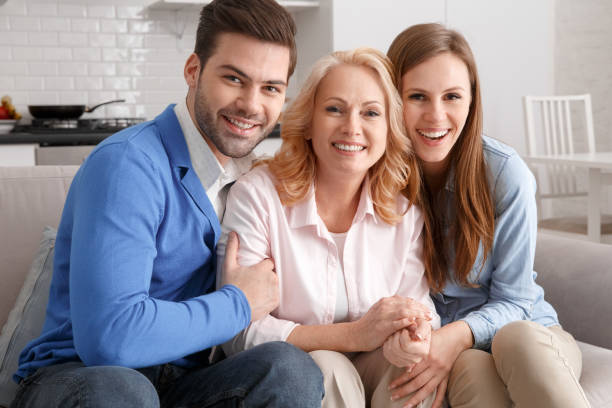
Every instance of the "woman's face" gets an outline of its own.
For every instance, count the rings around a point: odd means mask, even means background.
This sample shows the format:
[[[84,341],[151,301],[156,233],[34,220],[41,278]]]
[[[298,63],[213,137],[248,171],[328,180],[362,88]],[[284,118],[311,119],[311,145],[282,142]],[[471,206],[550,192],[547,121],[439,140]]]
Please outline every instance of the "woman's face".
[[[425,61],[406,72],[403,76],[401,94],[403,102],[403,114],[406,128],[415,148],[416,153],[423,163],[425,172],[438,173],[447,169],[449,158],[449,153],[461,134],[468,115],[471,101],[471,88],[468,69],[465,63],[452,53],[442,53]]]
[[[388,127],[387,120],[385,95],[375,71],[367,67],[342,64],[333,68],[321,81],[316,92],[310,137],[317,162],[318,174],[339,177],[365,177],[367,170],[379,160],[385,152]]]

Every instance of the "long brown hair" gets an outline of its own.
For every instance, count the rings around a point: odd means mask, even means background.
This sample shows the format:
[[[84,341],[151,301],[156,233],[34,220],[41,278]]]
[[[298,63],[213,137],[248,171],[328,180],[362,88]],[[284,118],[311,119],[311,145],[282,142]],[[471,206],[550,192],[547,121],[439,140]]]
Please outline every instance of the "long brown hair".
[[[387,57],[379,51],[371,48],[363,47],[348,51],[337,51],[318,60],[297,96],[284,112],[281,130],[282,145],[274,157],[260,162],[267,164],[271,172],[276,177],[276,188],[282,203],[287,206],[295,204],[305,198],[315,177],[316,169],[316,157],[309,139],[316,92],[321,81],[334,67],[344,64],[371,68],[378,77],[386,98],[388,127],[387,143],[385,153],[368,171],[370,192],[375,211],[386,223],[393,224],[399,221],[402,215],[397,204],[398,194],[403,190],[411,204],[416,201],[421,178],[418,164],[403,123],[401,99],[395,86],[395,81],[392,65]]]
[[[401,93],[401,79],[405,73],[426,60],[442,53],[451,53],[462,60],[466,65],[469,73],[471,88],[471,103],[467,119],[461,134],[451,151],[449,169],[454,169],[454,208],[450,212],[446,211],[446,203],[439,202],[437,194],[429,189],[423,177],[419,203],[425,216],[424,237],[424,254],[427,277],[432,290],[438,292],[443,289],[449,276],[449,258],[454,251],[454,276],[450,276],[455,282],[467,286],[476,286],[468,278],[476,260],[480,245],[482,245],[483,255],[482,262],[479,266],[481,270],[492,247],[494,235],[494,206],[487,181],[487,168],[484,158],[482,142],[482,105],[479,80],[475,60],[467,42],[462,35],[439,24],[418,24],[410,27],[398,35],[392,43],[387,53],[396,68],[396,84]],[[451,225],[453,242],[444,236],[443,225]],[[455,243],[452,252],[450,243]],[[447,176],[453,171],[447,171]]]

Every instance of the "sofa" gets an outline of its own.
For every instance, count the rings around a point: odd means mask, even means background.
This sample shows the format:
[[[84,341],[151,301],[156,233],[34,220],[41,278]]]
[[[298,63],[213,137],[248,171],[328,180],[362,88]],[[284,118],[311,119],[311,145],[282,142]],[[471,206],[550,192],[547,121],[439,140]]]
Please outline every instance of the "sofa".
[[[0,282],[0,324],[4,326],[0,336],[0,408],[8,405],[8,395],[16,390],[16,385],[10,382],[10,375],[16,364],[12,357],[21,349],[25,337],[36,337],[46,305],[45,291],[39,289],[48,287],[52,262],[54,231],[44,226],[57,227],[69,185],[79,166],[34,166],[30,167],[0,167]],[[576,337],[583,353],[583,369],[580,381],[594,408],[612,408],[612,327],[609,320],[612,315],[612,271],[612,246],[539,233],[534,267],[538,274],[538,282],[545,288],[546,298],[556,307],[563,327]]]

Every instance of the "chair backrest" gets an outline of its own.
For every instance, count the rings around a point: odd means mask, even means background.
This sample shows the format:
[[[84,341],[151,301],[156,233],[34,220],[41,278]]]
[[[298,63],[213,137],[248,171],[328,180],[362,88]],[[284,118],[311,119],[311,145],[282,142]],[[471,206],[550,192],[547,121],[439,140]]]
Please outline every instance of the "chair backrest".
[[[583,95],[549,96],[524,96],[523,101],[524,105],[528,155],[554,155],[578,152],[595,152],[595,142],[591,101],[590,93]]]

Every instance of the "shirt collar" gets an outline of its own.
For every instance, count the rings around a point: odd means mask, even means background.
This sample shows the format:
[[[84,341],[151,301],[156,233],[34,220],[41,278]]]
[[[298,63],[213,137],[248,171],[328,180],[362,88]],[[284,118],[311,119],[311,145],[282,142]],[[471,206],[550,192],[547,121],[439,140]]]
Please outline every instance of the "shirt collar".
[[[315,196],[315,190],[314,183],[311,183],[309,191],[304,199],[291,207],[288,213],[288,219],[289,225],[293,228],[298,228],[306,226],[317,226],[321,225],[321,221],[317,211]],[[377,219],[375,215],[373,202],[369,193],[370,189],[370,183],[369,176],[366,176],[361,191],[360,199],[353,223],[361,222],[367,214],[371,214],[376,223]]]

